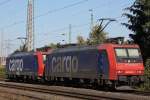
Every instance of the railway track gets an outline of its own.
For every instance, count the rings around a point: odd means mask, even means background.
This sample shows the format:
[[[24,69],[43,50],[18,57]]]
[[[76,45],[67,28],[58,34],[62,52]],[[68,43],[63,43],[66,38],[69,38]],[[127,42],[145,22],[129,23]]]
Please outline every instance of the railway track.
[[[145,96],[150,96],[150,92],[146,91],[145,92],[143,91],[138,91],[134,90],[136,91],[128,91],[125,93],[129,92],[127,93],[132,93],[132,94]],[[150,99],[150,98],[149,97],[149,99]]]
[[[29,86],[25,85],[21,85],[17,83],[17,84],[12,83],[8,84],[8,83],[1,82],[0,85],[2,87],[12,88],[22,90],[32,91],[37,92],[49,94],[60,95],[70,97],[81,99],[88,99],[93,100],[106,99],[111,100],[115,99],[113,100],[119,99],[117,100],[121,100],[123,99],[109,97],[103,96],[99,96],[90,94],[86,94],[73,91],[69,91],[58,89],[51,88],[51,89],[39,87],[40,86],[35,86],[27,85]],[[28,97],[30,97],[29,95]]]
[[[0,87],[12,88],[16,89],[29,91],[34,92],[44,93],[47,94],[60,95],[62,96],[75,98],[79,99],[83,99],[98,100],[102,99],[109,100],[137,100],[137,99],[140,100],[149,100],[150,98],[150,96],[145,96],[137,95],[128,93],[124,94],[126,93],[116,93],[100,91],[85,89],[70,88],[66,87],[54,86],[50,86],[36,85],[20,83],[6,82],[0,82]]]
[[[145,92],[145,91],[132,90],[124,90],[126,91],[122,90],[118,90],[120,91],[113,91],[115,92],[126,93],[124,94],[129,93],[135,95],[146,96],[150,96],[150,92],[148,91]],[[150,98],[148,99],[150,100]]]
[[[13,100],[11,99],[15,100],[19,100],[19,98],[25,98],[22,100],[31,100],[29,99],[36,100],[44,100],[41,98],[37,97],[33,95],[26,94],[22,93],[17,93],[8,91],[0,90],[1,94],[0,92],[0,98],[3,98],[3,100]],[[6,96],[6,94],[7,94],[7,95]]]

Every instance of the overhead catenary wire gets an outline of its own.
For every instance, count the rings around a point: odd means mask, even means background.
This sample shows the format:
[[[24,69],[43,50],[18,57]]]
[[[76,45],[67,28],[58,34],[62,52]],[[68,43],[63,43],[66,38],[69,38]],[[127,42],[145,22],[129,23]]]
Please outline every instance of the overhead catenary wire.
[[[52,10],[50,10],[45,13],[35,16],[35,18],[33,19],[35,19],[45,16],[49,15],[49,14],[57,12],[65,9],[68,8],[81,4],[86,2],[89,0],[83,0],[81,1],[67,5],[63,7]],[[18,21],[3,27],[1,29],[9,28],[14,26],[17,25],[25,23],[26,21],[21,20],[19,21]],[[95,7],[93,9],[99,8],[99,6]],[[7,2],[12,0],[6,0]],[[80,15],[78,13],[75,15]],[[72,14],[73,17],[75,14]],[[1,3],[0,2],[0,4],[1,4]]]
[[[37,33],[43,35],[43,34],[47,37],[41,39],[43,40],[40,41],[47,41],[48,35],[51,35],[57,32],[58,34],[63,33],[62,31],[63,31],[67,30],[68,32],[68,27],[62,27],[64,28],[59,28],[45,33]],[[72,29],[76,29],[86,26],[87,26],[91,23],[82,23],[84,24],[72,25]],[[59,32],[60,33],[58,33],[58,32]],[[66,32],[65,33],[66,35]]]
[[[49,14],[57,12],[65,9],[68,8],[81,4],[86,2],[89,0],[83,0],[81,1],[67,5],[63,7],[52,10],[50,10],[45,13],[35,16],[35,19],[45,16],[49,15]],[[21,20],[23,21],[18,21],[3,27],[3,29],[15,26],[16,25],[17,25],[27,22],[25,21]],[[101,8],[101,6],[96,6],[98,7],[91,8],[94,9]],[[71,14],[72,16],[77,15],[79,15],[79,13],[75,13],[77,14]],[[8,1],[12,1],[10,0],[5,0]],[[82,12],[83,14],[83,11],[79,12],[81,13]],[[1,4],[1,3],[0,2],[0,4]],[[85,11],[84,10],[84,12],[85,12]],[[2,29],[2,28],[1,27],[1,29]]]
[[[57,32],[58,34],[64,32],[62,31],[68,30],[68,27],[64,27],[60,28],[57,29],[53,30],[52,30],[48,32],[42,33],[43,34],[39,33],[37,33],[43,35],[47,36],[43,39],[41,40],[43,41],[47,41],[45,40],[49,37],[46,35],[50,35],[53,34]],[[72,28],[75,29],[76,29],[89,25],[91,23],[83,23],[85,24],[73,25],[72,24]],[[122,16],[118,16],[113,18],[117,20],[117,23],[121,23],[119,21],[124,17]],[[99,22],[97,21],[93,22],[95,23]]]
[[[46,36],[57,32],[60,32],[60,31],[65,31],[65,30],[68,30],[68,27],[66,26],[66,27],[62,27],[62,28],[55,29],[48,32],[44,32],[43,34],[42,32],[38,33],[40,35],[41,34],[41,35],[46,35]],[[80,28],[89,25],[90,23],[83,23],[84,24],[72,25],[72,27],[74,29]],[[114,19],[116,19],[117,21],[120,20],[122,18],[122,16],[114,17]],[[98,21],[95,21],[94,23],[97,23]],[[42,34],[41,34],[42,33]]]
[[[52,30],[48,32],[42,33],[42,35],[44,34],[45,35],[49,35],[49,33],[53,33],[67,30],[68,29],[67,25],[66,27],[64,27]],[[78,28],[89,25],[91,23],[82,23],[84,24],[72,25],[72,27],[73,29]],[[117,16],[119,17],[114,17],[114,19],[116,19],[118,21],[122,20],[120,19],[124,17],[122,16]],[[94,23],[97,23],[97,21],[94,21]],[[41,33],[37,33],[40,34],[41,34]]]
[[[53,33],[66,30],[68,29],[67,25],[66,27],[64,27],[52,30],[48,32],[42,33],[42,35],[44,34],[45,35],[49,35],[49,33]],[[72,25],[73,30],[74,28],[78,28],[91,24],[89,23],[83,23],[85,24]],[[41,33],[37,33],[40,34],[41,34]]]
[[[45,16],[50,15],[48,14],[53,13],[61,11],[65,9],[70,8],[83,3],[87,2],[89,0],[81,0],[81,1],[70,4],[63,7],[52,10],[47,11],[47,12],[34,17],[34,19],[35,19]],[[0,29],[2,29],[9,28],[14,26],[17,25],[27,22],[22,20],[20,21],[18,21],[6,26]]]
[[[105,4],[99,4],[99,5],[95,7],[94,5],[94,7],[90,7],[89,9],[84,10],[81,11],[81,9],[79,12],[71,14],[71,16],[73,16],[78,15],[82,13],[82,14],[87,12],[88,10],[88,13],[90,8],[91,9],[96,10],[94,9],[105,7],[107,7],[108,4],[107,3]],[[108,3],[111,4],[115,1],[113,0]]]
[[[90,0],[82,0],[68,5],[63,6],[63,7],[51,10],[50,10],[45,13],[35,16],[34,19],[37,19],[48,15],[52,13],[58,12],[63,10],[69,8],[82,4]],[[12,27],[19,24],[25,23],[27,21],[21,20],[19,21],[18,21],[3,27],[0,29],[4,29]]]
[[[63,7],[51,10],[50,10],[45,13],[41,14],[35,17],[37,18],[48,15],[49,14],[57,12],[62,10],[76,6],[80,4],[82,4],[90,0],[81,0],[81,1],[70,4]]]
[[[49,15],[49,14],[61,11],[65,9],[66,9],[67,6],[69,7],[67,8],[70,8],[69,5],[67,5],[63,7],[62,7],[52,10],[46,12],[35,17],[35,19],[45,16]],[[18,25],[22,23],[25,23],[25,21],[17,21],[19,22],[14,22],[13,24],[6,26],[6,28],[16,26],[14,25]],[[57,29],[53,31],[49,31],[52,33],[55,31],[56,32],[66,30],[68,30],[68,26],[65,27],[60,29]],[[72,25],[73,29],[77,27],[73,26]],[[119,20],[120,22],[122,18],[120,18]],[[87,0],[81,0],[84,1],[89,1]],[[96,7],[94,9],[98,8],[100,7]],[[76,3],[77,3],[77,2],[76,1]],[[70,5],[71,7],[71,4]],[[62,8],[62,9],[61,10],[61,8]],[[79,15],[79,14],[78,13],[78,15]],[[47,33],[48,33],[48,32],[47,31]],[[42,33],[42,35],[43,35],[43,34]]]

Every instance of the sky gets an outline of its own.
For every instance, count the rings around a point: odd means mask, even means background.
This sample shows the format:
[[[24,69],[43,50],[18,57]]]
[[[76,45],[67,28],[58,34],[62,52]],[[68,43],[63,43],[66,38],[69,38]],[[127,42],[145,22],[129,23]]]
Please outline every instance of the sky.
[[[76,37],[80,35],[84,37],[85,39],[88,38],[90,30],[91,17],[91,13],[88,9],[93,9],[94,20],[94,24],[99,24],[98,19],[103,18],[116,18],[117,22],[113,22],[106,27],[104,31],[109,32],[108,37],[112,37],[123,36],[127,38],[128,38],[128,34],[132,33],[125,27],[120,24],[127,21],[127,18],[123,17],[122,16],[123,13],[127,11],[123,10],[127,7],[131,6],[135,0],[35,0],[34,9],[35,15],[34,13],[35,19],[35,47],[41,47],[47,45],[51,43],[57,43],[59,42],[63,44],[68,42],[69,25],[71,25],[72,26],[71,31],[71,39],[72,43],[76,43]],[[27,4],[28,0],[0,0],[0,33],[3,33],[3,39],[1,39],[1,41],[3,40],[3,48],[5,52],[10,53],[16,49],[20,46],[22,42],[16,38],[21,37],[25,37],[26,35],[26,31],[27,9]],[[66,34],[64,35],[61,34]]]

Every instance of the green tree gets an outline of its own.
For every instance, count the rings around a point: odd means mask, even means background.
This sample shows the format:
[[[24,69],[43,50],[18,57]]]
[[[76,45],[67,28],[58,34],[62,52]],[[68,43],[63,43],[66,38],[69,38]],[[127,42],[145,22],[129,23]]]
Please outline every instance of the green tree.
[[[20,46],[19,51],[23,52],[27,52],[27,49],[26,44],[24,44]]]
[[[150,58],[150,0],[136,0],[132,6],[128,8],[125,9],[131,13],[127,13],[123,14],[128,18],[128,23],[123,23],[123,25],[124,25],[130,30],[134,32],[134,34],[130,34],[129,36],[133,39],[135,43],[139,44],[140,48],[141,48],[143,57],[146,62],[146,60],[149,56]]]
[[[55,49],[57,48],[57,44],[51,43],[47,46],[52,48]]]
[[[95,25],[92,30],[89,37],[89,41],[88,42],[93,45],[97,44],[104,43],[107,37],[107,33],[103,31],[102,32],[102,27],[98,25]]]
[[[27,52],[27,48],[25,44],[22,44],[19,48],[14,51],[13,53],[22,52]]]
[[[144,77],[145,81],[144,79],[144,85],[143,83],[140,87],[140,90],[150,90],[150,59],[147,59],[145,65],[145,72]]]
[[[86,43],[86,42],[82,36],[78,36],[77,39],[77,43],[80,45],[85,45]]]

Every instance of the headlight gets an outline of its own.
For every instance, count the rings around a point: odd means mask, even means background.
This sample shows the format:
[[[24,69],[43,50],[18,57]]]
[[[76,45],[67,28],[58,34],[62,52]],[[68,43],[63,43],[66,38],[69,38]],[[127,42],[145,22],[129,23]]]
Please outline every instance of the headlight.
[[[139,74],[143,74],[145,72],[142,70],[137,70],[138,75]]]
[[[125,72],[123,70],[119,70],[118,69],[117,74],[123,74]]]

